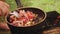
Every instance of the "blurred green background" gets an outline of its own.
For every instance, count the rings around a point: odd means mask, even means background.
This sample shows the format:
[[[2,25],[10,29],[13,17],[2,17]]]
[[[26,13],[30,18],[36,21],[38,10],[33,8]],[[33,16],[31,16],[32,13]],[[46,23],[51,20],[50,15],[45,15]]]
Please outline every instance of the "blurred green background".
[[[54,11],[58,11],[56,12],[60,13],[60,0],[21,0],[22,5],[25,7],[37,7],[41,9],[46,12]],[[12,11],[18,8],[17,7],[15,0],[6,0],[6,1],[10,6],[10,11]],[[6,32],[8,31],[4,31],[0,30],[0,34],[9,34],[10,32],[11,31]]]
[[[21,4],[22,3],[24,7],[30,7],[28,6],[33,7],[38,7],[44,11],[47,12],[56,10],[59,14],[60,12],[60,0],[21,0]],[[12,11],[16,9],[17,7],[16,2],[15,4],[15,0],[6,0],[6,1],[10,6],[10,10]]]

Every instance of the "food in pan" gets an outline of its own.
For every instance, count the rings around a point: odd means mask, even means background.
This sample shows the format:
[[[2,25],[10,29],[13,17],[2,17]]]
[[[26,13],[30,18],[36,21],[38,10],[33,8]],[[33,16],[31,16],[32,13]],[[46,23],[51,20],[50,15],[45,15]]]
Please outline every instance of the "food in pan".
[[[19,13],[17,12],[14,14],[10,16],[10,23],[15,26],[22,26],[22,27],[26,26],[30,26],[35,24],[35,21],[33,21],[38,15],[32,12],[33,11],[26,10],[28,11],[23,10],[19,10]],[[17,13],[18,13],[18,14],[17,15]]]

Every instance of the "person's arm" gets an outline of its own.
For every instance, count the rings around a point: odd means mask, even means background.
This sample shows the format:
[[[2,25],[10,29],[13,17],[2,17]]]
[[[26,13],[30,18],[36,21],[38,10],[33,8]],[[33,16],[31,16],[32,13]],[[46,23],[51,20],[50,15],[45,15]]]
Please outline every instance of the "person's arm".
[[[0,28],[6,30],[10,30],[7,24],[8,23],[0,23]]]
[[[9,5],[1,0],[0,1],[0,17],[7,16],[9,12]],[[2,22],[1,24],[0,22],[0,28],[2,29],[9,30],[9,28],[7,24]]]
[[[9,12],[9,8],[10,8],[8,4],[2,1],[0,1],[0,16],[7,16]]]

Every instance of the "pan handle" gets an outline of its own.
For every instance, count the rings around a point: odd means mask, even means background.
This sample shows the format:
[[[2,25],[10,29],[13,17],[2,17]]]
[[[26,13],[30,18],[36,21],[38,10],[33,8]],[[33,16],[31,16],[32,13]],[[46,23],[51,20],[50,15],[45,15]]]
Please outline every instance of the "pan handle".
[[[16,4],[17,4],[17,8],[23,7],[20,0],[15,0]]]

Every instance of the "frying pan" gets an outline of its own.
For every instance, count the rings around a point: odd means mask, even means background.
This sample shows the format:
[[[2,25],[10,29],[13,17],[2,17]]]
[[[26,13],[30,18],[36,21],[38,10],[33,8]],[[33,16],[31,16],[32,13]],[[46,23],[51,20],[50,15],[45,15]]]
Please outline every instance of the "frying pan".
[[[9,19],[12,14],[8,14],[7,17],[7,23],[10,29],[12,34],[40,34],[40,33],[42,30],[42,24],[46,18],[46,13],[42,10],[38,8],[32,7],[23,7],[20,1],[21,0],[15,0],[17,4],[18,8],[19,9],[14,10],[13,13],[15,11],[22,10],[26,10],[27,12],[27,10],[31,11],[36,14],[38,14],[38,16],[36,20],[35,19],[36,24],[26,27],[20,27],[22,26],[18,27],[14,26],[10,24]],[[42,18],[41,19],[41,20],[38,19]],[[44,25],[44,24],[43,23],[43,25]],[[12,13],[12,12],[11,12],[11,13]]]

